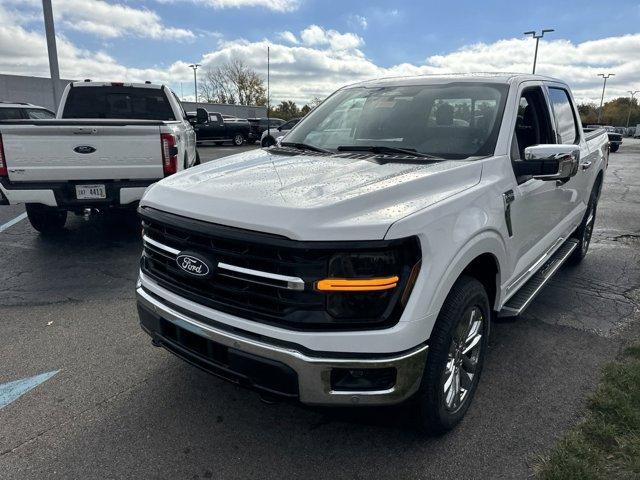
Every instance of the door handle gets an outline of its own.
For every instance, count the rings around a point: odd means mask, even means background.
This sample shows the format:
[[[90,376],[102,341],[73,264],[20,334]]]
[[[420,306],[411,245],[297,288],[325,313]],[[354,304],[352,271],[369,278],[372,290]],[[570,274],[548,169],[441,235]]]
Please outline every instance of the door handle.
[[[582,170],[587,170],[592,164],[591,160],[580,164]]]

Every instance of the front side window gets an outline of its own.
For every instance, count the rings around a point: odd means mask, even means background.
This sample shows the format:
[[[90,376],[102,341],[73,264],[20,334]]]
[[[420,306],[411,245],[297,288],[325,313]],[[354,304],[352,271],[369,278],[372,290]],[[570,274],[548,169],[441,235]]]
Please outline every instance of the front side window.
[[[566,90],[552,87],[549,90],[549,96],[556,122],[557,142],[563,144],[573,144],[577,142],[579,138],[577,125],[571,101]]]
[[[459,159],[493,154],[499,132],[508,86],[503,84],[462,82],[437,85],[366,87],[355,87],[342,90],[333,95],[311,112],[288,134],[287,141],[303,143],[330,150],[343,146],[374,146],[412,149],[418,152],[445,158]]]

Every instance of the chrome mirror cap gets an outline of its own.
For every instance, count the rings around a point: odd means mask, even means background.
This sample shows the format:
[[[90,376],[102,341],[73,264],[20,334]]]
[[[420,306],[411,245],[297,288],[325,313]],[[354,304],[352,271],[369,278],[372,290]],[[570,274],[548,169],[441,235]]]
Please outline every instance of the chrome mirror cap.
[[[567,180],[576,174],[579,168],[580,150],[577,145],[553,144],[544,144],[542,145],[531,146],[525,148],[525,161],[549,162],[557,163],[557,169],[556,173],[537,175],[532,178],[543,180]]]

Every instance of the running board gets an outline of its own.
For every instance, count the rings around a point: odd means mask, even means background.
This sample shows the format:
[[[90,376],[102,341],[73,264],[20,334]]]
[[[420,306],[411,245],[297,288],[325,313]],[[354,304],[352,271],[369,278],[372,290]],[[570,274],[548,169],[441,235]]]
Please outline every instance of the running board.
[[[520,315],[530,304],[537,295],[564,263],[578,246],[578,240],[571,239],[566,241],[520,289],[511,297],[498,314],[499,317],[512,317]]]

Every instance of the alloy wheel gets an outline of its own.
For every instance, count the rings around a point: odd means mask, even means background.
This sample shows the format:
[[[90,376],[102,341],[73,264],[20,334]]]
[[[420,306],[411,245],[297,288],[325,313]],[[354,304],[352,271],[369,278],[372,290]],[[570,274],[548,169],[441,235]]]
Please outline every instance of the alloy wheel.
[[[450,346],[447,360],[443,374],[442,389],[445,409],[453,413],[457,411],[464,405],[473,386],[482,347],[482,337],[484,330],[484,316],[479,306],[472,306],[462,317],[453,333],[453,337]]]

